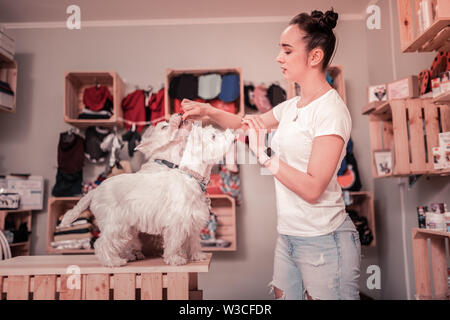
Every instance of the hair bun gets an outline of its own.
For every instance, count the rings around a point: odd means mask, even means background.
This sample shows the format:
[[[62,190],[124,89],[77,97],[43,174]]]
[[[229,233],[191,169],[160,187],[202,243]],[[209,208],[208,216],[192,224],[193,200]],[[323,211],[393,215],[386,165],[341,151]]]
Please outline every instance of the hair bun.
[[[325,12],[325,15],[323,12],[319,11],[316,10],[312,11],[311,16],[312,18],[317,20],[319,24],[320,28],[325,30],[330,31],[335,28],[336,24],[337,24],[338,14],[331,9],[331,10]]]

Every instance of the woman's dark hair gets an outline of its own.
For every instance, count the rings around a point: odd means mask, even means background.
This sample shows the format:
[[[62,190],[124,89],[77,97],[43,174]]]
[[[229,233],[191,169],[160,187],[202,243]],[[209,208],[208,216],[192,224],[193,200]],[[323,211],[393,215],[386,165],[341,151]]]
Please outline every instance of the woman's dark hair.
[[[332,29],[337,25],[338,13],[334,12],[332,7],[332,9],[324,13],[316,10],[312,11],[310,15],[306,13],[301,13],[290,20],[289,25],[296,25],[307,34],[303,38],[307,44],[307,53],[319,46],[324,52],[322,68],[324,72],[326,70],[334,52],[336,42],[336,38]]]

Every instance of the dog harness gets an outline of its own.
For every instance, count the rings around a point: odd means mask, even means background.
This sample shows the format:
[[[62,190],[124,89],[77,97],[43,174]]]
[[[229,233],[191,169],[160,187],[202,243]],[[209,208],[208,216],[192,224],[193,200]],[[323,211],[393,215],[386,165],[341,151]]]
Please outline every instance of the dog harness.
[[[195,179],[200,186],[203,192],[206,193],[206,186],[209,182],[210,181],[206,181],[206,179],[202,177],[198,177],[201,176],[197,173],[192,171],[181,170],[182,172]],[[176,168],[177,170],[179,167],[178,165],[166,160],[162,159],[155,159],[154,161],[159,164],[164,165],[172,169]]]

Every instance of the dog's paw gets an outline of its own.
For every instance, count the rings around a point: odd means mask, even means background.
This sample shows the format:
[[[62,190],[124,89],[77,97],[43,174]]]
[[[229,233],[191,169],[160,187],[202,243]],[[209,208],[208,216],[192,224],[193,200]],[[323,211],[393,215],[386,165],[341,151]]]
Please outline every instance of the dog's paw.
[[[144,254],[140,251],[136,251],[135,254],[136,259],[139,260],[145,260],[146,258]]]
[[[187,263],[187,259],[183,257],[178,255],[173,255],[175,256],[164,257],[164,261],[166,264],[173,265],[183,265]]]
[[[118,258],[116,259],[112,259],[104,262],[103,264],[108,267],[118,267],[123,266],[127,264],[127,260],[125,259]]]
[[[199,261],[206,260],[207,258],[207,254],[203,252],[196,252],[198,253],[194,253],[191,257],[191,261]]]
[[[136,256],[130,252],[126,252],[128,253],[124,253],[120,255],[120,257],[128,261],[134,261],[136,260]]]

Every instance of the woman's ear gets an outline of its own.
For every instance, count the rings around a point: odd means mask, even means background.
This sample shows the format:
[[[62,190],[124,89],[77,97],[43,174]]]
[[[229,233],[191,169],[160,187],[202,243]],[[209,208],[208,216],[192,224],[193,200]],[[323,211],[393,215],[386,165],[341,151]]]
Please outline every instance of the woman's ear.
[[[309,64],[312,68],[313,67],[320,65],[322,63],[324,56],[324,51],[320,48],[315,48],[309,52]]]

